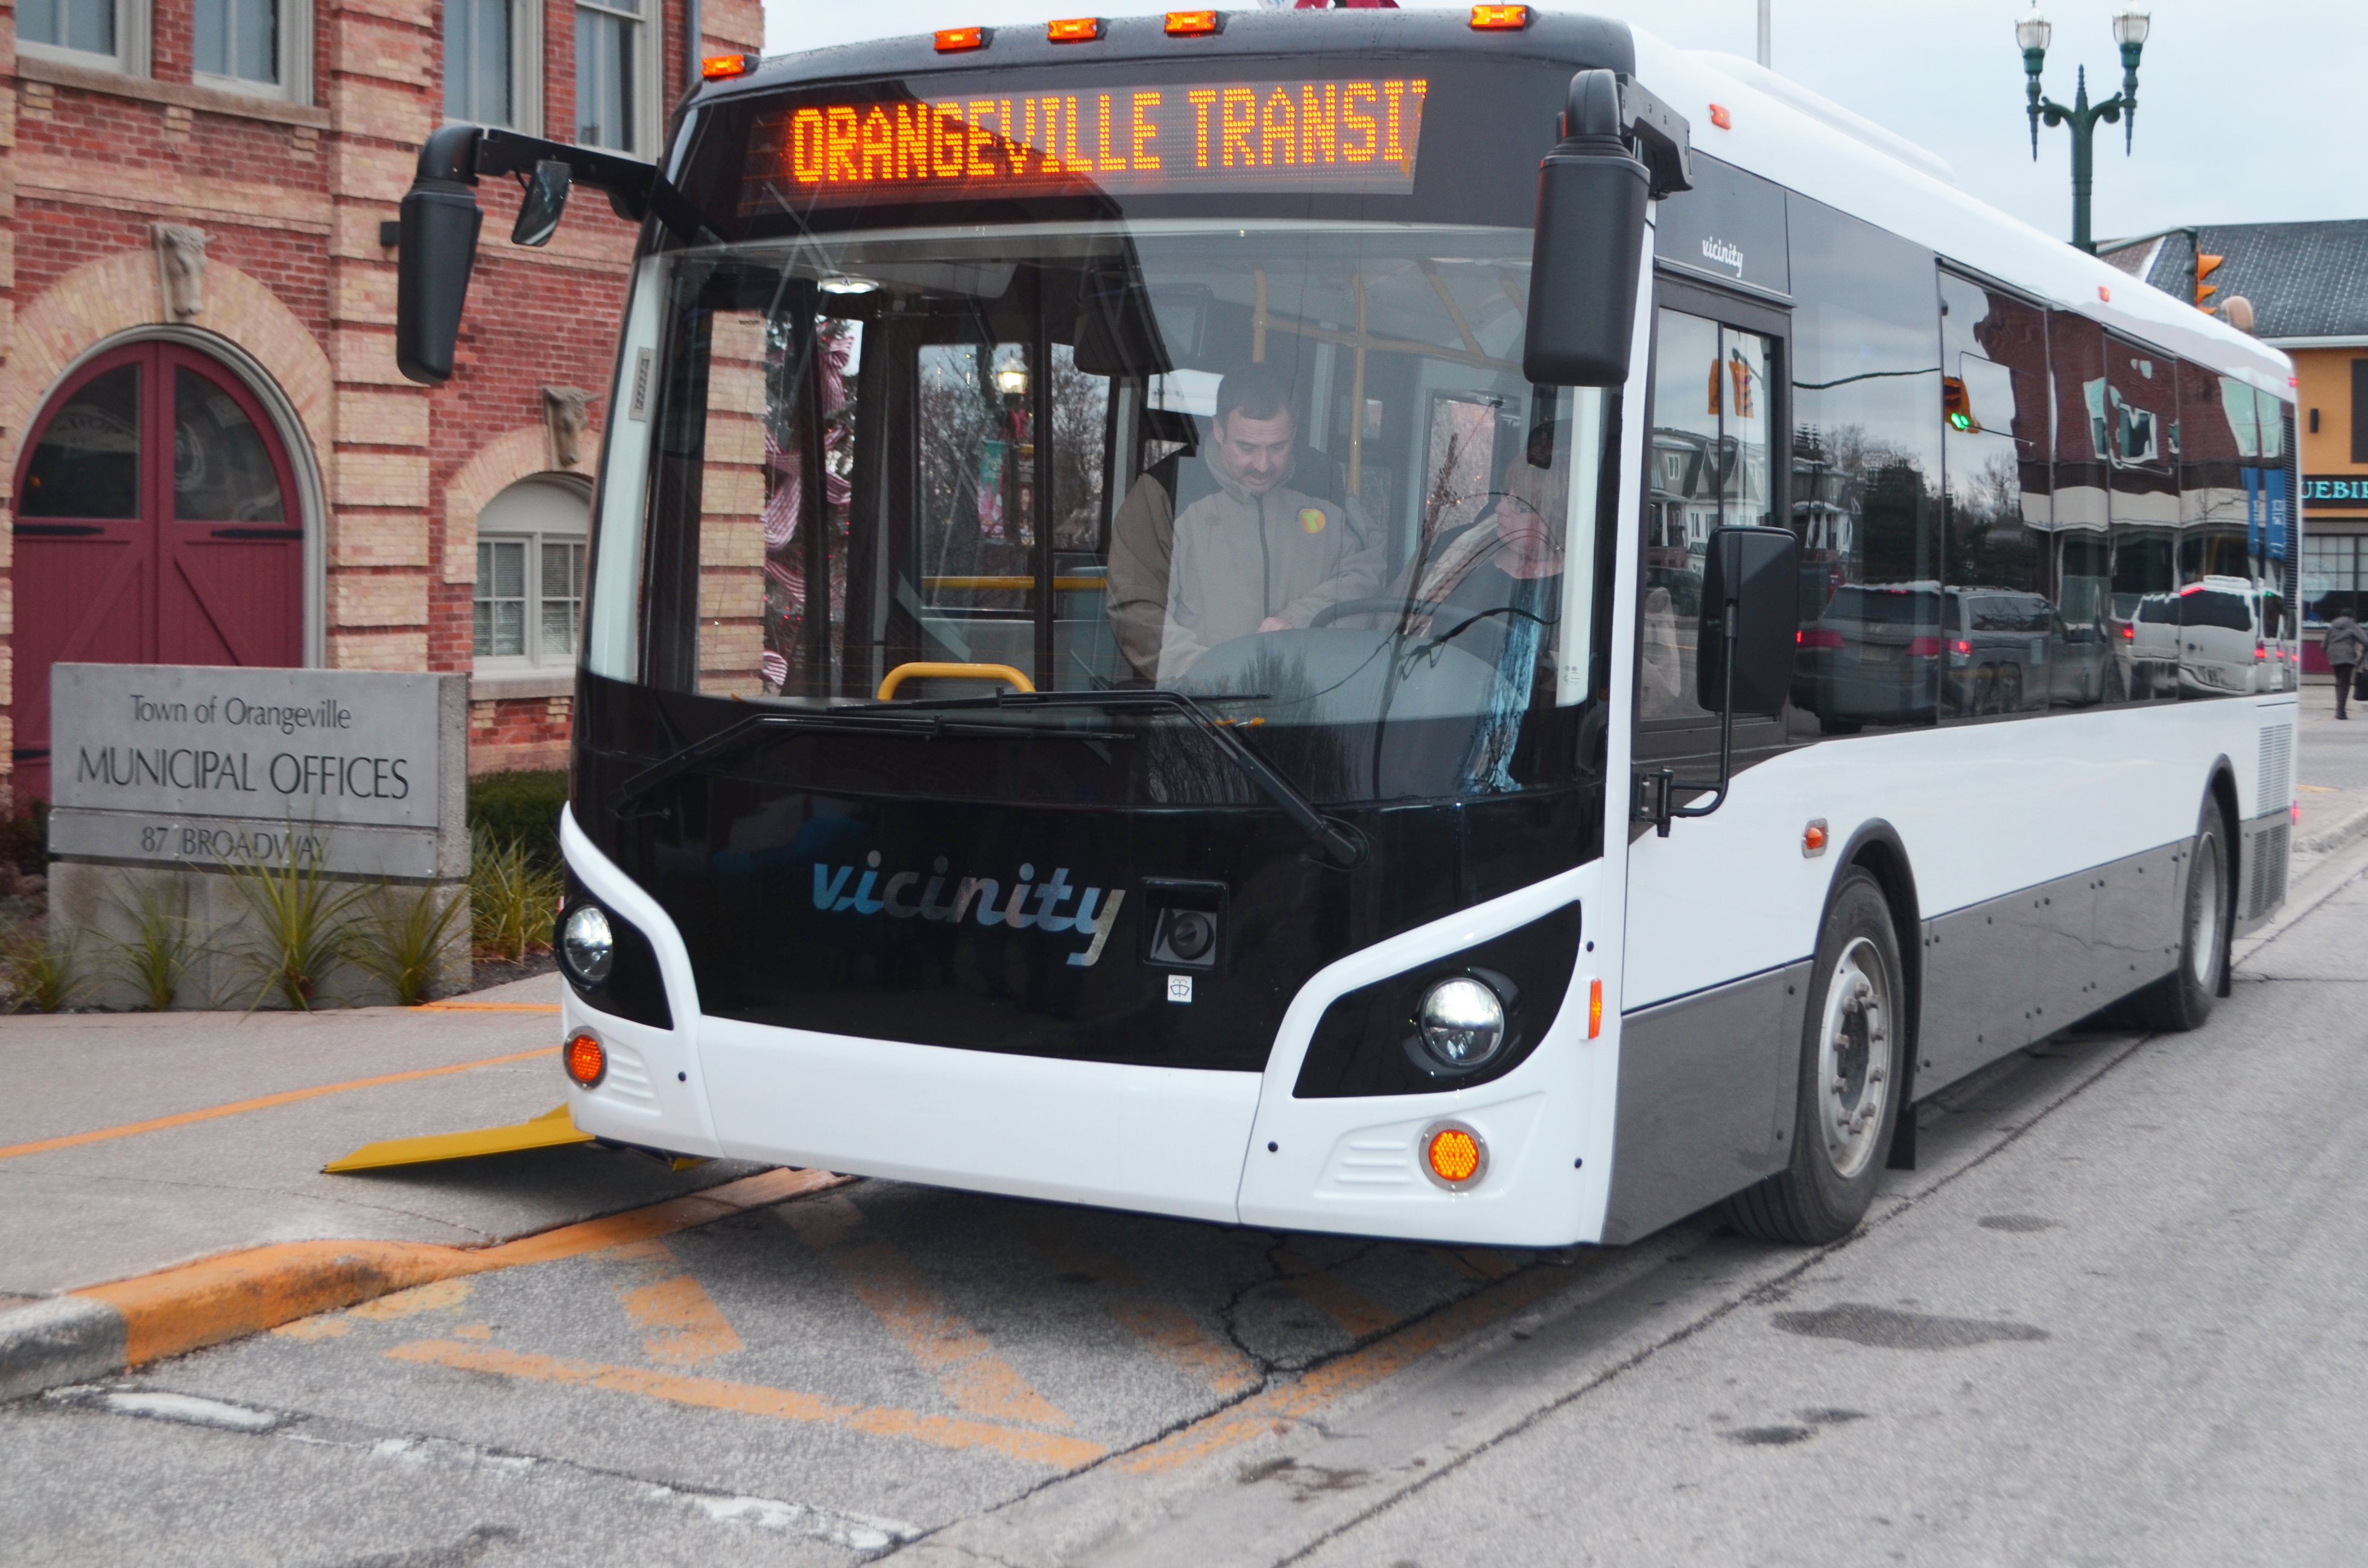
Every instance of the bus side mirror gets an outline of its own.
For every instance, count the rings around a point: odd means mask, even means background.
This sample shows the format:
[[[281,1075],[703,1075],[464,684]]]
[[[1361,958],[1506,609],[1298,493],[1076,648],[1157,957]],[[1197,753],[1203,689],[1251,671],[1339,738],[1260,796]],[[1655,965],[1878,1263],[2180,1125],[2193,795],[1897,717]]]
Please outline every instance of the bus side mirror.
[[[453,125],[438,130],[422,148],[416,175],[399,209],[398,293],[395,350],[398,369],[410,381],[431,385],[446,381],[452,374],[458,329],[463,312],[483,215],[474,196],[477,147],[484,133],[475,126]]]
[[[1621,85],[1613,71],[1598,69],[1577,73],[1572,80],[1562,140],[1541,164],[1523,362],[1524,374],[1534,385],[1622,386],[1627,379],[1651,183],[1648,168],[1632,153],[1622,134]]]
[[[552,238],[562,221],[572,182],[572,171],[566,163],[553,158],[538,161],[526,179],[519,210],[510,237],[513,244],[531,247],[543,246]]]
[[[1713,713],[1725,710],[1730,691],[1727,676],[1732,668],[1732,711],[1770,717],[1782,714],[1789,697],[1801,619],[1802,582],[1797,538],[1787,528],[1752,527],[1717,528],[1711,534],[1704,569],[1697,666],[1697,696],[1702,708]]]

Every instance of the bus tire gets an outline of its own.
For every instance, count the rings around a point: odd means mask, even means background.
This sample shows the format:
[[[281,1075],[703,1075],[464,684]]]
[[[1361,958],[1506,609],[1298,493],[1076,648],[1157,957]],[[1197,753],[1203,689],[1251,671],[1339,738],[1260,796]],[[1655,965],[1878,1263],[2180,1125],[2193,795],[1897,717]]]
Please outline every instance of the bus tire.
[[[2207,793],[2197,832],[2190,849],[2190,872],[2185,880],[2177,970],[2135,997],[2133,1011],[2142,1027],[2158,1032],[2183,1032],[2200,1027],[2209,1017],[2219,995],[2229,951],[2234,881],[2229,869],[2226,822],[2216,798]]]
[[[1872,1203],[1902,1107],[1898,1091],[1904,1086],[1908,1002],[1896,930],[1886,898],[1874,876],[1855,866],[1844,874],[1828,909],[1814,959],[1800,1061],[1797,1111],[1787,1167],[1727,1199],[1728,1217],[1742,1233],[1762,1240],[1816,1246],[1838,1240],[1855,1230]]]

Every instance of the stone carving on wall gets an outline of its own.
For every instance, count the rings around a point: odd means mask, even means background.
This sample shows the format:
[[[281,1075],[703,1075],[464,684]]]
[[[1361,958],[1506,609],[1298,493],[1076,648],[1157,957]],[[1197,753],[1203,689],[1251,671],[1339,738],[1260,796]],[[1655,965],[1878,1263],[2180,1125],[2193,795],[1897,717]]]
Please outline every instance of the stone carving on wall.
[[[583,439],[588,422],[589,408],[597,394],[580,389],[547,386],[541,389],[550,441],[552,469],[572,470],[578,467],[583,458]]]
[[[150,225],[158,260],[160,290],[166,322],[184,323],[195,320],[203,311],[203,282],[209,235],[202,230],[186,225],[160,222]]]

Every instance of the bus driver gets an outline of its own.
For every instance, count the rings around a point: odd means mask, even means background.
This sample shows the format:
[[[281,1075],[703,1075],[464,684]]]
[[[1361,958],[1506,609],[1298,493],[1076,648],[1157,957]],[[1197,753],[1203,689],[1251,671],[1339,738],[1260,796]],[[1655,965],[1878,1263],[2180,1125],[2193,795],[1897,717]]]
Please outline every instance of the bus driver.
[[[1206,461],[1217,490],[1183,509],[1175,518],[1156,679],[1165,686],[1185,673],[1202,653],[1219,643],[1255,633],[1304,628],[1326,606],[1374,596],[1385,566],[1384,551],[1344,508],[1289,487],[1298,432],[1287,378],[1273,366],[1258,364],[1228,373],[1220,383]],[[1143,541],[1120,540],[1117,555]]]

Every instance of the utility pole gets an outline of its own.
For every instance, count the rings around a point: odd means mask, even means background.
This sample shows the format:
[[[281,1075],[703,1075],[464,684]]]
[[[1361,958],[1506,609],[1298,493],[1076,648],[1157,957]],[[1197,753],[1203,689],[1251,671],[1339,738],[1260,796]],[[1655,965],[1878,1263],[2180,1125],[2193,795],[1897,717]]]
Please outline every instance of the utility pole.
[[[1772,45],[1771,0],[1758,0],[1758,21],[1757,61],[1761,67],[1772,69]]]

